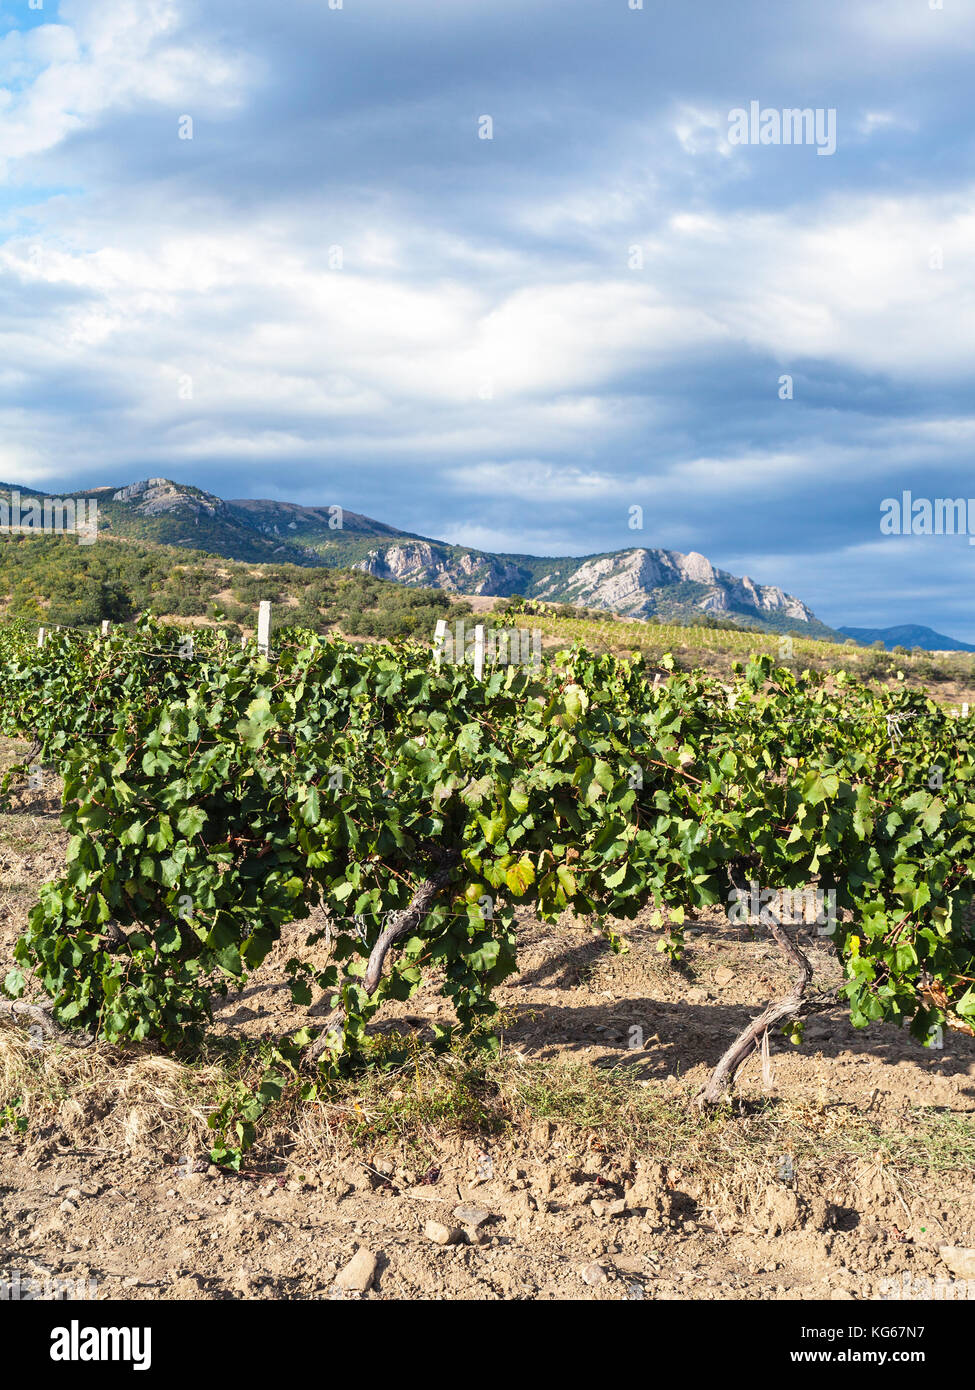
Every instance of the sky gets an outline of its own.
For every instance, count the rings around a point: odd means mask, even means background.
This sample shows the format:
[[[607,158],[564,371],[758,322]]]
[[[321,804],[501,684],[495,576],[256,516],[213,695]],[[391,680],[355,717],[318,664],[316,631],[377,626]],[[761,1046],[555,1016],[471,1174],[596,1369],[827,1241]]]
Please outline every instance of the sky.
[[[0,479],[52,492],[164,475],[220,494],[344,506],[414,532],[502,552],[581,555],[642,545],[703,553],[720,568],[792,591],[833,627],[921,623],[975,642],[974,551],[965,535],[882,535],[884,499],[971,497],[975,531],[975,83],[975,0],[817,0],[817,5],[594,0],[0,0]],[[791,143],[733,138],[753,102],[759,112],[810,108],[836,139]]]

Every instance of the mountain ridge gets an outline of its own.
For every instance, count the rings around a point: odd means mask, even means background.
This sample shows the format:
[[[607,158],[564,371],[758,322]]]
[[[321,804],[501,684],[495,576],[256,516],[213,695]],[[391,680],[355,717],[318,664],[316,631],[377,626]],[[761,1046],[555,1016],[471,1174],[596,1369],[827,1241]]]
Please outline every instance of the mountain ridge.
[[[240,561],[355,568],[380,578],[462,594],[508,597],[514,594],[553,603],[561,602],[618,613],[627,618],[657,618],[681,623],[708,616],[776,632],[801,631],[803,635],[843,641],[843,635],[819,621],[807,605],[778,586],[762,584],[717,568],[701,553],[641,547],[577,557],[537,556],[490,552],[422,536],[337,506],[312,506],[257,498],[225,499],[191,484],[154,476],[119,488],[103,485],[60,494],[65,498],[97,500],[100,529],[108,535],[200,550]],[[32,488],[0,483],[0,494],[18,491],[24,499],[49,495]]]
[[[839,628],[839,632],[863,645],[872,645],[878,641],[882,642],[886,650],[891,650],[896,646],[903,646],[909,650],[915,647],[930,651],[956,651],[975,652],[975,646],[939,633],[927,626],[916,624],[904,624],[883,628],[859,628],[846,626]]]

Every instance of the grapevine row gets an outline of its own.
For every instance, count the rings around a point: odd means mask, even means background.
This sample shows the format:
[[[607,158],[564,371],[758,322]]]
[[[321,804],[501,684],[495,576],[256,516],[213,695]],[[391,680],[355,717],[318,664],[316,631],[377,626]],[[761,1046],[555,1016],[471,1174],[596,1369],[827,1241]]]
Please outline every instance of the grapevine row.
[[[3,989],[9,1000],[43,989],[56,1021],[114,1041],[156,1039],[172,1049],[206,1030],[213,996],[242,986],[288,925],[320,904],[332,924],[329,963],[319,963],[315,932],[288,965],[294,1001],[309,1008],[309,1026],[290,1041],[307,1063],[326,1073],[339,1071],[369,1047],[368,1022],[386,999],[407,999],[431,973],[440,979],[462,1029],[491,1043],[492,990],[517,967],[516,907],[527,905],[549,923],[570,909],[616,940],[616,926],[651,903],[671,914],[670,949],[678,951],[684,912],[727,902],[735,884],[834,890],[840,914],[832,939],[845,967],[845,993],[856,1026],[882,1019],[908,1024],[921,1040],[942,1023],[971,1033],[975,1015],[975,949],[968,923],[975,875],[975,764],[966,725],[917,692],[876,690],[842,673],[828,679],[754,658],[728,681],[670,670],[656,683],[646,663],[572,649],[540,668],[497,667],[478,680],[464,664],[434,669],[428,648],[414,642],[364,647],[295,630],[280,633],[272,659],[199,633],[191,660],[181,656],[180,634],[146,620],[102,638],[55,632],[40,651],[26,628],[0,628],[0,734],[35,740],[31,760],[52,767],[63,781],[63,821],[72,834],[65,873],[42,889]],[[778,942],[798,966],[797,987],[774,1016],[788,1023],[805,1008],[801,945],[775,924]],[[760,1019],[723,1069],[705,1098],[715,1099],[767,1027]]]

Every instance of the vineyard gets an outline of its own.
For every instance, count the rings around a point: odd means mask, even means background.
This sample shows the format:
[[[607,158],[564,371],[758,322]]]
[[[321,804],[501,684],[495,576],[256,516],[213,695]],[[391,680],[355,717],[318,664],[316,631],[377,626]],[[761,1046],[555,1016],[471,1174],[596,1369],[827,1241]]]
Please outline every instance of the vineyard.
[[[5,774],[2,792],[52,772],[63,782],[63,822],[71,836],[64,876],[44,885],[3,985],[6,1012],[51,1031],[180,1050],[206,1035],[215,999],[242,989],[288,925],[318,910],[321,923],[287,964],[292,998],[308,1022],[279,1040],[262,1086],[215,1117],[217,1159],[238,1165],[261,1114],[294,1075],[307,1093],[371,1061],[371,1021],[386,1002],[407,1000],[430,978],[439,982],[457,1022],[438,1030],[437,1045],[449,1045],[454,1030],[488,1050],[497,1044],[492,991],[517,969],[519,908],[555,924],[567,910],[625,950],[625,924],[649,904],[660,914],[660,950],[679,961],[686,913],[717,905],[770,931],[793,971],[793,988],[732,1039],[697,1102],[715,1106],[773,1025],[800,1039],[811,973],[800,935],[827,935],[840,960],[853,1025],[892,1020],[929,1043],[945,1028],[971,1034],[975,1015],[975,945],[970,928],[975,860],[972,750],[966,724],[917,691],[876,691],[841,672],[831,679],[753,658],[727,681],[586,651],[568,649],[542,667],[498,666],[476,679],[470,665],[436,665],[418,642],[359,647],[292,628],[277,633],[271,653],[232,646],[220,632],[185,635],[147,619],[103,637],[55,631],[39,649],[34,627],[11,625],[0,632],[0,734],[34,741],[26,759]],[[766,904],[809,892],[836,905],[830,921],[806,927]]]

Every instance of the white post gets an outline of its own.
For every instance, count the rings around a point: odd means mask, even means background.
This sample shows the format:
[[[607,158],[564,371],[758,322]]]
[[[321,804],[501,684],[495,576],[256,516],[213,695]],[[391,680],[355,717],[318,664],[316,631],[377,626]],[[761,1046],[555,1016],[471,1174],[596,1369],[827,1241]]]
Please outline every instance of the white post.
[[[101,627],[101,635],[106,638],[109,634],[111,625],[110,620],[102,620]]]
[[[542,644],[541,640],[542,636],[540,629],[534,629],[532,633],[533,644],[532,655],[532,666],[535,668],[540,668],[542,664]]]
[[[474,645],[474,673],[475,679],[483,679],[485,647],[484,625],[479,624],[475,626],[474,634],[475,638]]]
[[[271,605],[269,601],[261,601],[259,606],[257,644],[259,654],[266,657],[270,655]]]
[[[46,630],[43,626],[38,629],[37,646],[39,649],[44,647],[46,636]]]
[[[445,619],[439,619],[436,624],[434,638],[434,663],[436,668],[440,669],[443,652],[444,642],[447,632],[448,625]]]
[[[240,642],[240,647],[242,651],[246,649],[247,639],[245,635],[241,635]]]

